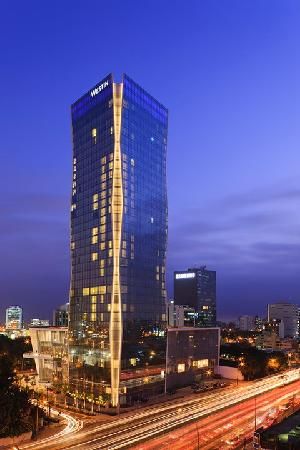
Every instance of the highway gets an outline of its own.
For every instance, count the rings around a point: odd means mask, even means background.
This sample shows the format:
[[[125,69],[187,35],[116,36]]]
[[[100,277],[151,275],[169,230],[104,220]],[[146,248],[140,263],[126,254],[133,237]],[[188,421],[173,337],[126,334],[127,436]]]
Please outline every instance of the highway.
[[[263,401],[270,405],[279,397],[298,390],[300,386],[299,375],[299,369],[294,369],[284,373],[254,382],[227,389],[212,391],[208,394],[200,395],[196,393],[193,397],[157,405],[139,410],[110,419],[106,422],[99,423],[96,418],[85,425],[83,429],[78,429],[73,432],[60,436],[59,441],[46,442],[40,441],[31,444],[30,450],[37,450],[41,449],[50,450],[74,449],[79,450],[111,450],[129,448],[143,449],[174,448],[182,449],[197,448],[198,439],[207,439],[211,432],[212,418],[206,416],[214,414],[220,414],[216,419],[220,426],[213,420],[213,428],[218,429],[231,423],[231,415],[236,413],[236,418],[241,420],[245,414],[250,414],[248,401],[254,403],[253,397],[257,397],[257,407],[263,407]],[[193,428],[194,441],[189,448],[186,441],[180,444],[179,439],[186,432],[187,426],[190,422],[194,423],[188,426]],[[176,428],[171,435],[178,436],[175,447],[174,439],[170,445],[168,433]],[[164,437],[158,445],[154,440],[152,445],[151,440],[164,433]],[[199,448],[204,449],[203,445],[209,445],[209,436],[207,443],[203,441]],[[213,434],[210,440],[218,440],[218,435]],[[265,399],[261,400],[261,394],[269,393]],[[22,450],[30,447],[22,446]],[[284,386],[293,382],[297,382],[290,385]],[[219,447],[206,447],[210,448],[221,448]],[[204,426],[208,426],[207,431]]]
[[[256,422],[257,428],[263,424],[271,423],[270,417],[275,417],[278,413],[278,408],[284,406],[293,397],[300,393],[300,381],[281,388],[277,388],[268,393],[259,395],[256,399],[251,399],[239,404],[228,408],[187,426],[180,428],[160,437],[134,447],[134,450],[159,450],[163,449],[186,450],[195,450],[199,448],[202,450],[227,450],[239,447],[243,442],[245,438],[252,437],[255,425],[255,408],[256,410]],[[299,397],[295,404],[299,404]]]

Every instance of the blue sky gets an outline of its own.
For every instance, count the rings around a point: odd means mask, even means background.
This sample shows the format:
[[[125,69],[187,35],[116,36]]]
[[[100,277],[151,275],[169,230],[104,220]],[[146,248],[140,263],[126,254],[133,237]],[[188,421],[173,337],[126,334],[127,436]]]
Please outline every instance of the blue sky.
[[[168,253],[169,295],[172,295],[172,271],[203,263],[218,271],[218,316],[225,319],[244,313],[264,313],[267,302],[285,299],[300,303],[300,167],[299,145],[300,141],[300,4],[296,1],[258,0],[148,1],[32,1],[13,1],[1,3],[0,26],[1,82],[0,137],[1,163],[0,274],[0,317],[4,317],[4,308],[11,303],[24,305],[26,316],[50,316],[52,309],[67,300],[69,281],[69,204],[71,164],[70,104],[111,71],[118,77],[125,72],[169,108],[168,181],[169,213],[169,240]]]

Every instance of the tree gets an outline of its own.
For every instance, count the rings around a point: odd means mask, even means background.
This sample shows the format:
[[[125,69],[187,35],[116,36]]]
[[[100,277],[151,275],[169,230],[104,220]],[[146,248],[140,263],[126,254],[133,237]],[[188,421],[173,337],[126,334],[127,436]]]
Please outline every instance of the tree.
[[[0,356],[0,437],[15,436],[32,429],[32,422],[30,416],[31,407],[29,401],[29,396],[27,391],[20,389],[15,382],[15,374],[12,361],[9,356],[5,354]]]

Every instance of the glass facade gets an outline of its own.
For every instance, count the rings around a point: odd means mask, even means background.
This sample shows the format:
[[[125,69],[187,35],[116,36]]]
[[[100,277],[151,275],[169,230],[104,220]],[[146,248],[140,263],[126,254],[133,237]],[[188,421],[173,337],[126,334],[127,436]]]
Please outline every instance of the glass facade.
[[[70,334],[69,346],[70,364],[69,378],[71,395],[88,396],[89,401],[97,403],[109,402],[114,406],[118,405],[120,392],[126,392],[126,385],[120,385],[121,371],[145,364],[145,340],[162,336],[165,322],[164,309],[166,295],[165,280],[165,266],[167,235],[166,155],[168,114],[164,107],[128,77],[124,75],[121,83],[114,83],[112,75],[108,76],[72,105],[73,161],[71,213],[71,275],[69,328]]]
[[[23,311],[21,307],[19,306],[11,306],[6,309],[6,329],[21,329],[23,325]]]
[[[186,305],[195,309],[195,322],[196,326],[205,327],[211,327],[216,325],[216,272],[211,270],[207,270],[205,266],[199,268],[189,269],[183,272],[174,271],[174,301],[176,305]]]

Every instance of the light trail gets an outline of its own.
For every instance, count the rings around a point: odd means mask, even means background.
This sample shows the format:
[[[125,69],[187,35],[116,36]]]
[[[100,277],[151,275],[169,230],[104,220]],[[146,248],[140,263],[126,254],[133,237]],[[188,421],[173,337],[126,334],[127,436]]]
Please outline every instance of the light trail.
[[[178,402],[176,405],[164,405],[151,409],[155,417],[151,418],[151,411],[146,410],[138,414],[119,419],[110,424],[106,424],[99,427],[94,428],[93,432],[101,433],[101,441],[98,436],[93,439],[71,446],[65,447],[70,449],[109,450],[114,450],[131,447],[142,441],[149,439],[178,427],[182,426],[190,422],[216,412],[278,387],[294,381],[299,380],[299,370],[292,370],[282,375],[278,375],[254,382],[252,384],[224,392],[213,393],[202,399]],[[134,423],[137,419],[137,415],[141,419],[146,416],[147,419]],[[117,429],[107,434],[108,428],[117,428]],[[124,423],[132,424],[128,427],[124,429]],[[167,409],[172,410],[166,413]],[[164,414],[157,414],[160,412]]]
[[[282,374],[270,377],[237,387],[214,391],[204,396],[195,396],[189,399],[173,401],[172,403],[155,405],[136,412],[117,417],[106,423],[90,425],[90,429],[83,429],[65,436],[61,436],[59,442],[52,442],[51,446],[45,440],[42,446],[31,447],[31,449],[38,450],[42,448],[49,450],[60,450],[64,449],[85,450],[114,450],[126,448],[132,448],[143,442],[152,440],[160,435],[164,435],[170,431],[179,428],[176,432],[181,433],[182,427],[195,426],[193,422],[205,420],[206,416],[218,413],[228,414],[228,408],[238,405],[239,408],[243,409],[243,403],[252,398],[299,380],[299,370],[293,369]],[[148,448],[147,443],[138,448]]]
[[[80,420],[78,420],[68,414],[61,412],[60,415],[67,423],[66,427],[62,430],[52,435],[34,442],[20,446],[19,445],[20,450],[36,448],[39,449],[52,442],[56,441],[56,440],[70,435],[77,432],[83,428],[83,422]],[[53,408],[52,411],[53,413],[58,416],[59,412]]]

